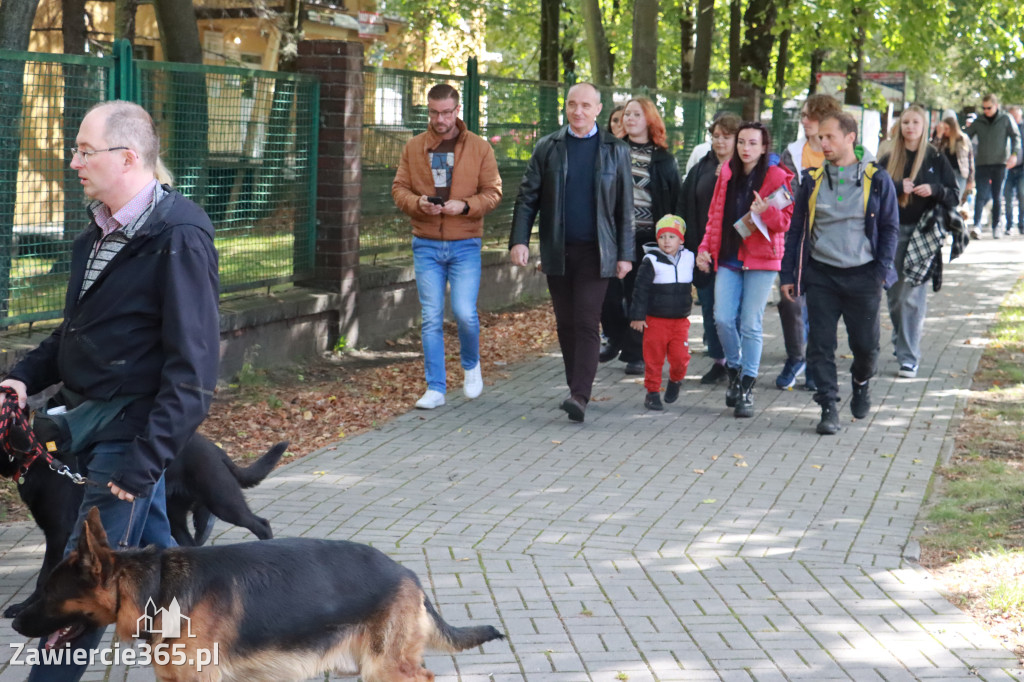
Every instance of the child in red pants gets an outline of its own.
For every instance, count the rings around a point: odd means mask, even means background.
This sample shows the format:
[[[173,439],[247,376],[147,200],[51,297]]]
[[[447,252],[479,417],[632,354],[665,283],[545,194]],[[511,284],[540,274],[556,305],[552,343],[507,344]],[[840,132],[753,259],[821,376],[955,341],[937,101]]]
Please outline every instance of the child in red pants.
[[[643,406],[652,410],[663,410],[660,394],[663,366],[667,355],[669,366],[669,380],[665,393],[665,403],[672,403],[677,400],[682,381],[685,377],[690,357],[688,345],[689,318],[692,302],[692,285],[695,255],[683,247],[685,224],[680,217],[668,213],[656,223],[657,244],[644,244],[645,255],[637,272],[630,312],[631,328],[643,332],[643,354],[645,365],[644,385],[647,392]]]

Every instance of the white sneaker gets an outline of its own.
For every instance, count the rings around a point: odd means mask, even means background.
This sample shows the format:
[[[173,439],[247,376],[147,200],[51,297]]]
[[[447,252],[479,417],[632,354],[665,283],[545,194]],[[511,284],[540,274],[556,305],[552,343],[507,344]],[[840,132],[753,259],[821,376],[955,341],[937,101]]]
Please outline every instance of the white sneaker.
[[[446,401],[443,393],[434,390],[428,389],[420,399],[415,403],[415,407],[419,409],[433,409],[444,405]]]
[[[970,228],[969,233],[971,239],[977,240],[981,238],[981,233],[980,229],[976,226]]]
[[[474,368],[468,370],[464,370],[464,380],[463,391],[465,396],[470,399],[478,397],[482,392],[484,386],[482,378],[481,367],[479,361]]]
[[[902,378],[916,378],[918,370],[918,367],[915,365],[903,364],[898,371],[898,376]]]

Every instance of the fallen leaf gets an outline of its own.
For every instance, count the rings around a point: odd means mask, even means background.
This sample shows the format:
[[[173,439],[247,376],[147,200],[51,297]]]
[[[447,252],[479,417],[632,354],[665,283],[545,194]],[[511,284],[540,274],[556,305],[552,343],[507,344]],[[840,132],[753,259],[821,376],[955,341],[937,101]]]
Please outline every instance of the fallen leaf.
[[[706,470],[702,469],[693,469],[694,473],[700,474],[704,474]]]
[[[812,465],[811,464],[812,468],[819,469],[819,471],[822,467],[822,465]]]
[[[709,498],[702,500],[701,504],[711,504],[716,502],[716,498]]]

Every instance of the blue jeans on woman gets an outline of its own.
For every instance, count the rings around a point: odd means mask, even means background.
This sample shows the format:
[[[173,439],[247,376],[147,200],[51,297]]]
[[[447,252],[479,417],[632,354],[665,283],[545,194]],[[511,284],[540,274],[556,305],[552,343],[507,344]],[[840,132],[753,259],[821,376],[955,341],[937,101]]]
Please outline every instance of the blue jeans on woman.
[[[124,461],[131,441],[104,441],[96,444],[87,452],[79,456],[80,471],[91,482],[85,486],[83,499],[75,525],[65,549],[65,556],[76,548],[83,523],[89,510],[94,506],[98,508],[110,548],[117,550],[152,545],[163,547],[177,546],[172,536],[166,510],[165,482],[162,475],[148,497],[136,497],[133,502],[126,502],[113,495],[107,486],[115,472],[125,469]],[[29,682],[78,682],[87,667],[68,663],[59,665],[33,666],[28,677]],[[94,649],[98,647],[107,628],[88,628],[70,644],[72,649]],[[40,650],[45,645],[45,638],[40,641]]]
[[[742,375],[757,378],[762,350],[762,328],[763,316],[777,272],[765,270],[746,270],[738,271],[722,266],[716,272],[714,312],[716,327],[725,355],[727,367],[741,370]],[[735,324],[739,318],[739,329]]]
[[[451,285],[451,308],[457,323],[460,348],[461,364],[464,370],[473,369],[479,362],[479,324],[477,304],[481,273],[481,238],[446,241],[413,237],[414,267],[422,317],[421,334],[424,355],[425,373],[428,389],[444,394],[446,390],[446,377],[443,329],[446,285]]]

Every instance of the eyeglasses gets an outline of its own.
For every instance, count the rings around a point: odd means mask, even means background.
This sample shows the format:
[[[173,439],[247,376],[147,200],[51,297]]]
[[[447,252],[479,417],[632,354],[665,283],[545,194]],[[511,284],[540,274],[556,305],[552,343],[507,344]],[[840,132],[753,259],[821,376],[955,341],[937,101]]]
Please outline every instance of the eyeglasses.
[[[83,164],[87,165],[90,157],[98,153],[122,150],[130,150],[130,147],[120,146],[106,149],[87,151],[77,147],[68,148],[73,158],[79,158]]]
[[[453,115],[457,111],[458,107],[457,106],[448,110],[440,111],[434,110],[428,108],[428,116],[431,118],[447,118]]]
[[[726,142],[731,140],[734,138],[730,135],[712,135],[712,142]]]

